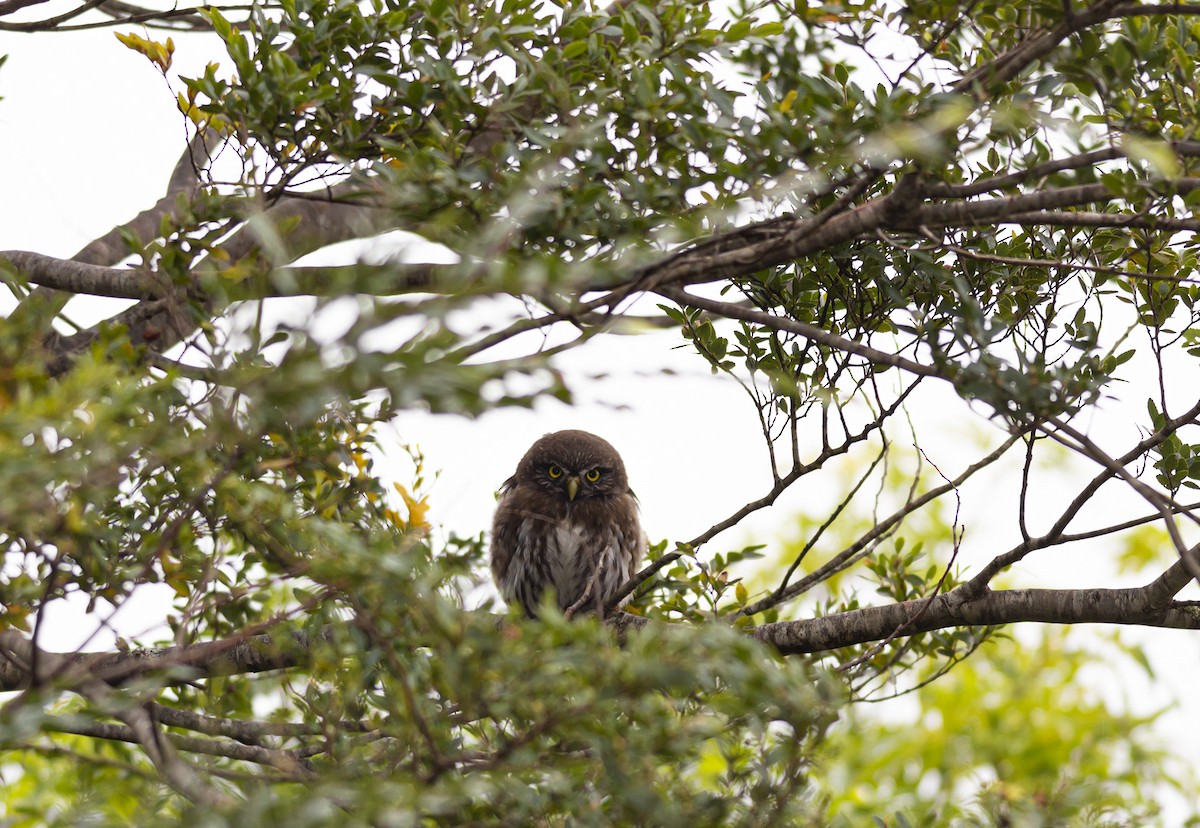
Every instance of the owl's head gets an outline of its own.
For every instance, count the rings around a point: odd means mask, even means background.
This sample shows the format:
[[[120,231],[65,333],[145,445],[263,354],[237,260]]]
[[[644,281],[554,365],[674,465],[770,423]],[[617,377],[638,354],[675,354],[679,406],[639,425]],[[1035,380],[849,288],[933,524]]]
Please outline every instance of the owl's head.
[[[534,443],[521,460],[513,480],[516,485],[533,487],[560,497],[569,503],[624,494],[630,490],[624,465],[618,453],[608,442],[593,434],[579,430],[564,430],[545,435]]]

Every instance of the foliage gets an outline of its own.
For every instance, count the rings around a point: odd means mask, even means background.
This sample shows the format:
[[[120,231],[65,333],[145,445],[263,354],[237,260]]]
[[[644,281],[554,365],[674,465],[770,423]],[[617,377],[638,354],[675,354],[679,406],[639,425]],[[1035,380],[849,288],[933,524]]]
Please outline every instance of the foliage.
[[[1168,749],[1148,733],[1147,725],[1157,717],[1117,710],[1081,682],[1080,670],[1095,669],[1096,654],[1070,646],[1070,636],[1049,632],[1033,642],[993,641],[948,675],[919,688],[913,713],[894,723],[851,711],[821,750],[816,777],[830,800],[831,825],[862,825],[875,815],[890,815],[889,825],[1146,825],[1161,817],[1162,802],[1172,790],[1186,798],[1193,794],[1195,782],[1171,766]],[[1137,667],[1119,655],[1109,668],[1116,672]]]
[[[15,692],[0,705],[0,818],[5,824],[592,825],[991,824],[1144,824],[1155,819],[1153,786],[1194,794],[1194,782],[1166,774],[1143,719],[1108,707],[1085,690],[1088,655],[1048,635],[1036,647],[996,634],[1005,622],[1126,623],[1200,629],[1196,603],[1177,597],[1193,581],[1195,518],[1182,496],[1200,481],[1194,359],[1199,355],[1197,61],[1200,7],[1121,2],[732,4],[535,2],[284,0],[164,10],[87,3],[70,15],[0,23],[44,37],[74,20],[122,25],[119,40],[167,79],[190,139],[164,199],[67,260],[28,251],[0,251],[0,277],[16,303],[0,334],[0,688]],[[529,621],[487,611],[486,538],[431,525],[425,459],[413,448],[413,479],[391,485],[375,469],[381,426],[409,409],[466,417],[573,395],[557,357],[612,334],[673,329],[714,374],[743,388],[770,458],[765,492],[740,479],[704,481],[736,489],[746,504],[693,538],[654,544],[627,616]],[[175,595],[159,651],[128,643],[102,660],[42,650],[48,606],[81,599],[103,631],[137,592],[159,585]],[[1061,590],[1001,588],[1000,574],[1067,545],[1156,579],[1146,587],[1097,591],[1098,565]],[[361,261],[336,267],[305,264],[305,253],[399,228],[421,238],[449,264]],[[721,535],[789,493],[806,492],[795,541],[746,546]],[[965,533],[964,490],[1004,461],[1014,464],[987,497],[1015,512],[1004,532]],[[946,421],[919,416],[927,400],[987,428],[950,466],[926,453]],[[863,703],[910,692],[922,714],[901,728],[862,714]],[[132,303],[94,324],[73,325],[71,296],[108,296]],[[174,54],[185,38],[203,39],[214,58],[201,72],[175,75]],[[1120,450],[1088,432],[1118,399],[1124,405]],[[1057,506],[1049,473],[1071,460],[1070,500]],[[1103,487],[1126,491],[1119,511],[1097,506]]]

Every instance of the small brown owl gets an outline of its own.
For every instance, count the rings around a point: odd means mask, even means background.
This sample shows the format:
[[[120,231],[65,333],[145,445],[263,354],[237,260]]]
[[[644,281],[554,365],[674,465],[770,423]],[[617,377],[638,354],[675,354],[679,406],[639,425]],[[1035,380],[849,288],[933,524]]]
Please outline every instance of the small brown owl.
[[[618,453],[608,442],[586,431],[566,430],[545,435],[533,444],[518,464],[515,474],[503,484],[493,524],[490,565],[499,591],[509,604],[519,603],[530,617],[534,616],[547,588],[554,588],[558,607],[568,615],[584,611],[602,612],[623,582],[636,572],[647,545],[639,522],[637,501],[629,486],[624,465]]]

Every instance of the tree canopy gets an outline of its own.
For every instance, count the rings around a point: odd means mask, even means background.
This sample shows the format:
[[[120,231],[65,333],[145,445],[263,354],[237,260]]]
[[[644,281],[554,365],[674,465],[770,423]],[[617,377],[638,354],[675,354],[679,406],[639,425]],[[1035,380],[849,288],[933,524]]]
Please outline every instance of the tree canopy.
[[[0,31],[48,43],[77,28],[111,29],[113,55],[136,51],[170,86],[180,125],[179,159],[158,201],[67,257],[0,249],[0,277],[13,300],[0,337],[0,540],[0,818],[5,824],[586,825],[1144,825],[1160,819],[1159,794],[1195,799],[1196,780],[1149,728],[1157,715],[1095,695],[1082,675],[1103,663],[1048,626],[1016,637],[1013,622],[1200,630],[1197,488],[1200,484],[1200,289],[1194,209],[1200,197],[1200,5],[1094,2],[745,3],[312,0],[159,7],[104,0],[49,13],[39,0],[0,0]],[[470,418],[580,394],[562,362],[630,336],[647,350],[687,346],[694,362],[745,391],[747,419],[710,428],[759,433],[770,465],[764,479],[706,478],[745,504],[686,538],[652,538],[648,565],[624,586],[633,603],[601,620],[506,615],[486,585],[486,536],[431,524],[429,478],[441,461],[413,445],[411,479],[389,480],[378,471],[380,429],[408,410]],[[99,636],[133,595],[156,583],[174,591],[173,610],[151,634],[107,651],[58,652],[43,646],[54,605],[82,597]],[[314,264],[308,253],[401,230],[439,254]],[[746,547],[732,532],[798,490],[812,492],[789,537]],[[863,712],[867,703],[899,695],[919,707],[918,721],[896,726]],[[212,52],[203,72],[176,72],[173,49],[187,39]],[[931,456],[949,420],[970,424],[973,439]],[[968,510],[1005,515],[1005,532],[965,532]],[[646,413],[653,428],[707,413],[682,399],[676,411]],[[1084,561],[1051,590],[1035,579],[1060,560]],[[1157,671],[1136,644],[1106,663]],[[124,301],[97,321],[77,321],[99,296]]]

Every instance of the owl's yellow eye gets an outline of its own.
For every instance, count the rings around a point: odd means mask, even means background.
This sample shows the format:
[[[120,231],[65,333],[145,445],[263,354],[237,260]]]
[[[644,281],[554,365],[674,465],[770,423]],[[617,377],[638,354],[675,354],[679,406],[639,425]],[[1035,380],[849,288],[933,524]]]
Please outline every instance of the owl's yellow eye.
[[[547,469],[547,474],[552,479],[557,479],[561,477],[564,471],[559,466],[551,464]]]
[[[585,475],[587,481],[593,483],[597,482],[601,476],[601,471],[598,469],[590,469]]]

